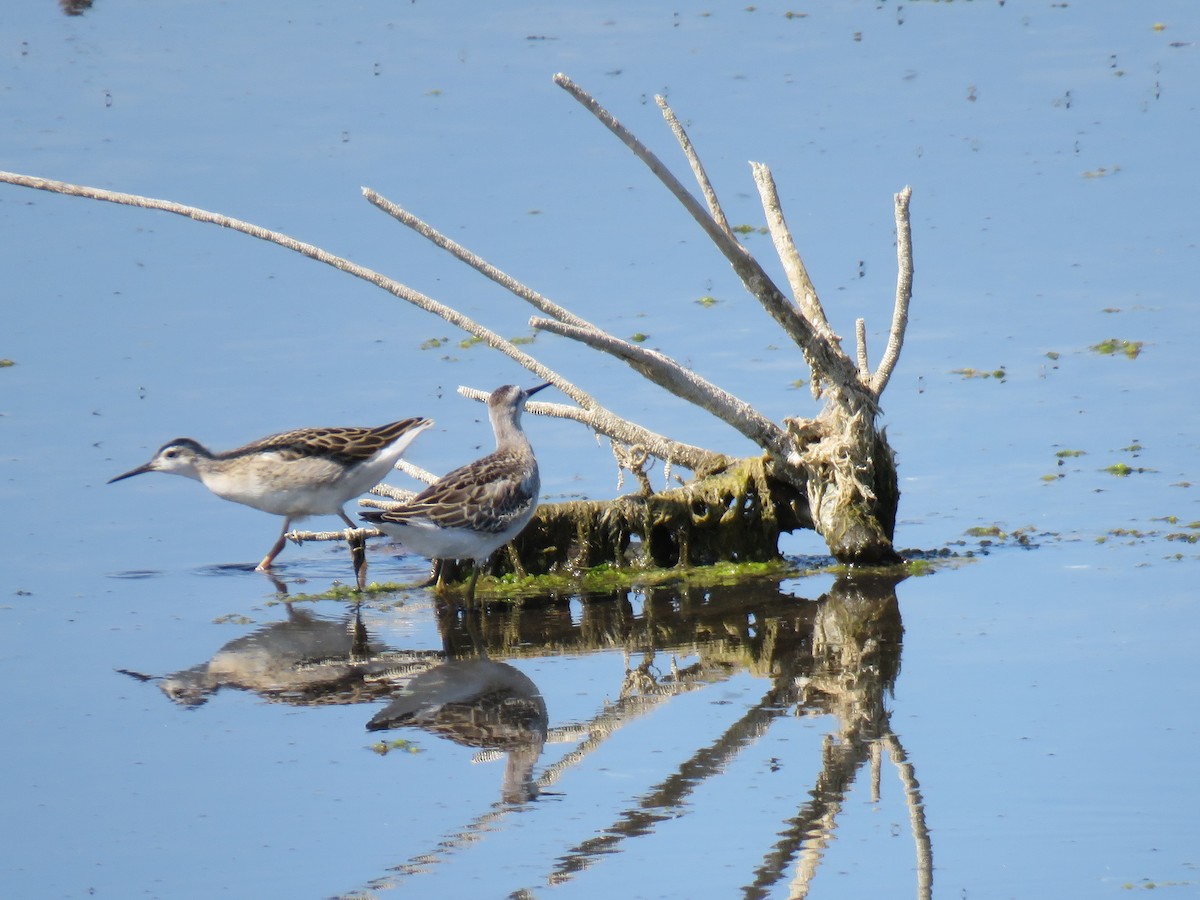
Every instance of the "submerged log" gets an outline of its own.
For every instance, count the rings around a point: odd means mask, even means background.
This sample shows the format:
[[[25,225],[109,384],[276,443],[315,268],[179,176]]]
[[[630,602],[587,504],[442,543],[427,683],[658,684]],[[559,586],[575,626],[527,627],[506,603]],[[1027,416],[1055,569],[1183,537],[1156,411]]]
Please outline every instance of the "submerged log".
[[[665,568],[710,565],[721,562],[764,562],[777,559],[779,534],[813,526],[805,496],[788,483],[772,476],[767,457],[734,460],[728,468],[663,492],[630,494],[607,501],[574,501],[541,505],[529,527],[510,545],[509,552],[496,554],[487,571],[494,576],[578,573],[604,564],[619,568]],[[443,567],[441,577],[456,581],[470,574],[470,562],[455,562]]]

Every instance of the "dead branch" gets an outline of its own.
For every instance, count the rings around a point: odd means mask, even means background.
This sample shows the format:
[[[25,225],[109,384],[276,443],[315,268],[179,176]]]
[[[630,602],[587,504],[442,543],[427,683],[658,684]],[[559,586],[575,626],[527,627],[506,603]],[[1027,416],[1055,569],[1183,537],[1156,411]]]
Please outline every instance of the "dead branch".
[[[728,237],[730,241],[737,242],[717,197],[714,189],[687,133],[673,111],[661,95],[656,95],[655,100],[682,149],[708,205],[710,215],[716,224]]]
[[[907,186],[894,196],[897,238],[898,276],[893,318],[887,346],[879,367],[872,379],[871,388],[875,396],[879,397],[889,381],[899,356],[907,326],[909,305],[912,291],[913,267],[910,220],[908,210],[912,187]]]
[[[720,418],[763,447],[778,454],[786,452],[786,434],[779,426],[756,411],[750,405],[719,388],[660,353],[594,330],[578,328],[550,320],[534,318],[529,321],[533,327],[577,340],[622,359],[647,379]]]
[[[785,221],[773,177],[769,168],[763,164],[751,162],[751,170],[758,189],[770,233],[796,302],[805,316],[824,339],[836,344],[840,341],[828,321],[815,289]]]

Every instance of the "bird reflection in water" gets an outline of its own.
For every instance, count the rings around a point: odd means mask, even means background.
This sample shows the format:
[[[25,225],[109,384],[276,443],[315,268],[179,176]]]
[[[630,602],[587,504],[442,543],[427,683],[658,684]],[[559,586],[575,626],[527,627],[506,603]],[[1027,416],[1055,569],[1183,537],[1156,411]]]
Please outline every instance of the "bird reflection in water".
[[[465,746],[506,752],[508,756],[502,784],[502,800],[506,803],[520,803],[533,799],[538,794],[531,774],[547,740],[548,717],[544,699],[534,682],[513,666],[485,659],[453,660],[415,676],[393,697],[392,702],[368,721],[367,729],[376,731],[405,726],[421,728]]]
[[[358,611],[337,619],[320,617],[288,604],[286,620],[271,623],[227,643],[207,661],[158,678],[127,670],[119,670],[142,681],[159,680],[162,692],[176,704],[198,708],[223,687],[255,692],[266,700],[304,706],[363,702],[387,695],[396,682],[379,679],[385,672],[390,679],[426,669],[440,660],[441,653],[389,651],[369,638]]]

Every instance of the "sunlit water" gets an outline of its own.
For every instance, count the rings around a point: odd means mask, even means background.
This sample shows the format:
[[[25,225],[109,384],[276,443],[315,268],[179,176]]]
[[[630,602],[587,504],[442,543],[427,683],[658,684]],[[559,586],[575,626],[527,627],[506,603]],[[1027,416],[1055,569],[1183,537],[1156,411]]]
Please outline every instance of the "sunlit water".
[[[900,547],[977,553],[976,559],[885,590],[873,643],[831,642],[818,625],[840,601],[831,575],[747,587],[729,611],[729,592],[579,599],[484,621],[492,656],[533,680],[546,703],[548,734],[529,775],[538,799],[505,803],[505,758],[413,726],[367,733],[388,686],[325,691],[278,682],[296,661],[311,683],[349,651],[345,603],[279,605],[266,578],[247,568],[273,541],[279,522],[164,476],[104,485],[179,434],[223,448],[296,425],[375,424],[415,414],[439,420],[407,455],[438,472],[478,455],[492,441],[481,409],[454,392],[532,378],[440,322],[344,275],[262,243],[172,217],[6,187],[0,190],[4,291],[0,381],[0,505],[5,519],[0,640],[8,833],[0,844],[0,892],[9,897],[416,896],[918,896],[924,884],[915,807],[928,831],[933,897],[1124,896],[1130,886],[1190,896],[1200,883],[1195,714],[1197,395],[1195,281],[1200,18],[1191,4],[857,3],[648,10],[644,4],[526,5],[496,11],[469,4],[155,4],[101,0],[81,17],[27,1],[7,13],[0,43],[0,166],[9,170],[186,202],[282,230],[396,277],[512,336],[527,335],[529,310],[365,204],[359,186],[377,189],[545,293],[624,338],[636,332],[775,418],[814,411],[801,358],[741,290],[704,236],[634,158],[549,80],[566,71],[684,174],[652,96],[664,92],[692,135],[734,224],[762,222],[746,160],[771,164],[795,236],[836,328],[852,343],[854,317],[866,316],[873,360],[882,353],[894,286],[891,193],[911,183],[917,279],[907,345],[883,405],[901,473]],[[729,452],[750,452],[734,434],[652,391],[621,365],[542,335],[530,349],[619,412],[669,435]],[[618,476],[607,450],[568,422],[528,421],[548,496],[612,497]],[[414,590],[367,603],[362,622],[372,650],[425,664],[469,637],[438,619],[429,594]],[[350,580],[343,549],[309,543],[284,550],[281,573],[293,595]],[[414,582],[426,564],[373,549],[372,577]],[[1135,360],[1088,349],[1107,338],[1143,342]],[[788,554],[821,554],[821,540],[808,533],[787,539]],[[821,698],[836,675],[859,718]],[[825,781],[842,760],[853,777],[836,797]],[[907,786],[888,748],[894,738],[912,767]],[[851,648],[840,670],[812,649]],[[746,244],[770,264],[769,239],[752,233]],[[384,756],[369,748],[378,741],[408,741]]]

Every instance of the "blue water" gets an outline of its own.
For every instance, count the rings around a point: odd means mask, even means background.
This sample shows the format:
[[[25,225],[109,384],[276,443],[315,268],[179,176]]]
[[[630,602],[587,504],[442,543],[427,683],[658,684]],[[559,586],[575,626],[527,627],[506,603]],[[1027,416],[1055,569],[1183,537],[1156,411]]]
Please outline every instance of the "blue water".
[[[374,188],[570,309],[626,338],[635,332],[775,418],[815,413],[802,361],[667,191],[550,78],[562,70],[595,95],[682,176],[687,171],[652,98],[662,92],[686,124],[734,225],[762,223],[747,160],[771,165],[796,240],[834,325],[852,348],[855,317],[866,316],[872,360],[882,355],[894,289],[892,193],[910,183],[917,273],[908,340],[882,406],[902,478],[898,546],[980,550],[969,528],[1029,529],[1038,549],[1008,548],[897,587],[904,628],[902,670],[886,705],[921,785],[934,854],[934,897],[1109,896],[1149,884],[1186,896],[1200,885],[1194,726],[1195,544],[1197,509],[1196,233],[1200,18],[1192,4],[926,2],[661,8],[643,4],[523,4],[498,10],[462,3],[157,4],[100,0],[79,18],[50,3],[17,3],[0,28],[0,169],[190,203],[280,230],[384,272],[512,337],[528,334],[529,309],[367,205],[358,189]],[[483,410],[454,392],[534,378],[435,319],[369,286],[276,247],[173,216],[1,186],[3,303],[0,385],[0,666],[9,834],[0,845],[0,885],[5,896],[342,896],[367,888],[426,896],[733,896],[743,891],[814,783],[833,716],[782,716],[661,824],[552,888],[565,857],[612,825],[763,698],[771,675],[748,665],[628,723],[527,806],[503,812],[478,839],[442,853],[442,843],[494,809],[504,764],[424,732],[401,731],[421,752],[376,756],[363,726],[379,704],[294,707],[229,687],[190,711],[116,669],[165,676],[203,663],[229,642],[287,617],[262,575],[223,565],[260,559],[278,520],[213,498],[193,482],[156,476],[104,485],[183,434],[222,449],[296,425],[375,424],[414,414],[438,419],[407,456],[441,472],[491,445]],[[858,773],[811,887],[814,898],[915,894],[913,836],[895,768],[885,761],[879,801]],[[652,389],[621,364],[542,334],[530,351],[618,412],[663,433],[729,453],[754,452],[736,433]],[[588,720],[618,695],[626,665],[622,652],[553,652],[533,644],[509,660],[539,684],[554,727]],[[528,421],[548,496],[613,497],[618,473],[606,447],[569,422]],[[406,651],[442,648],[430,596],[415,591],[366,610],[372,636]],[[309,543],[284,549],[282,573],[294,593],[350,580],[343,550]],[[373,550],[372,577],[414,581],[425,563]],[[655,665],[720,655],[701,644],[660,648]],[[1144,342],[1136,360],[1089,350],[1106,338]],[[825,575],[782,588],[812,602],[831,587]],[[548,743],[534,770],[540,776],[575,745]],[[786,553],[824,552],[810,532],[786,539]],[[965,378],[954,370],[1004,367],[1005,379]],[[769,238],[744,239],[773,273]],[[327,601],[312,611],[340,622],[343,605]],[[393,872],[425,854],[435,857],[420,873]],[[1118,462],[1144,471],[1120,479],[1103,470]],[[794,863],[768,894],[787,897]]]

